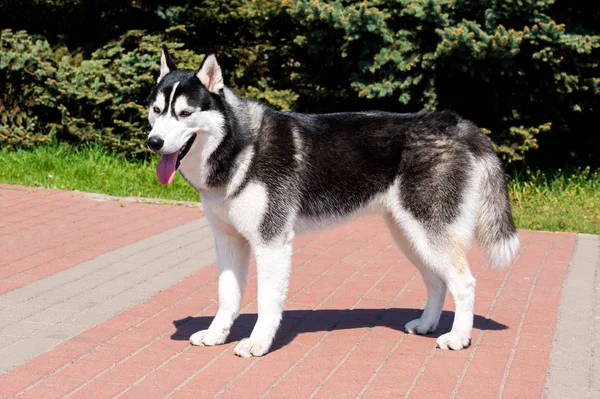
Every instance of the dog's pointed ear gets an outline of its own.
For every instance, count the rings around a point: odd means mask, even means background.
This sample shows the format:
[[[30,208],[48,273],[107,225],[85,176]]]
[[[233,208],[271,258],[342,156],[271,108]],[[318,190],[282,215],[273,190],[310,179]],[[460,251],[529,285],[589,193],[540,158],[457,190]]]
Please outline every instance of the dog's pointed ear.
[[[158,84],[162,79],[165,76],[170,72],[176,70],[177,68],[167,49],[163,44],[161,54],[160,71],[160,75],[157,81]]]
[[[222,72],[220,67],[217,62],[215,55],[212,54],[205,58],[201,67],[197,74],[197,76],[203,85],[210,91],[214,93],[219,93],[224,87]]]

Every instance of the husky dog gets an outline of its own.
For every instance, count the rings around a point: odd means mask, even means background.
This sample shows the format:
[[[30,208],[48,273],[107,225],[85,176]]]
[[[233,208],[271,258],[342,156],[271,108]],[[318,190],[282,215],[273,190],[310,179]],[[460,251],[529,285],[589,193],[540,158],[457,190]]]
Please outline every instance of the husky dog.
[[[206,57],[198,71],[179,70],[163,45],[160,63],[160,76],[149,97],[149,121],[152,128],[146,144],[153,151],[162,155],[156,168],[159,183],[170,184],[177,170],[200,193],[207,219],[214,235],[219,271],[218,283],[219,309],[208,329],[194,333],[189,340],[194,345],[216,345],[224,343],[237,316],[246,282],[251,249],[256,257],[258,288],[258,318],[250,336],[237,344],[234,353],[242,357],[261,356],[268,352],[279,326],[286,299],[294,233],[332,225],[362,214],[375,212],[382,215],[397,245],[420,272],[428,291],[428,301],[421,317],[404,325],[408,333],[427,334],[436,330],[448,288],[455,302],[455,315],[451,331],[437,338],[438,348],[460,350],[470,344],[473,321],[475,283],[466,258],[472,241],[476,237],[489,265],[500,267],[511,262],[520,245],[512,216],[503,169],[490,141],[474,124],[449,111],[407,114],[379,112],[309,114],[277,112],[258,102],[242,99],[224,85],[221,69],[214,54]]]

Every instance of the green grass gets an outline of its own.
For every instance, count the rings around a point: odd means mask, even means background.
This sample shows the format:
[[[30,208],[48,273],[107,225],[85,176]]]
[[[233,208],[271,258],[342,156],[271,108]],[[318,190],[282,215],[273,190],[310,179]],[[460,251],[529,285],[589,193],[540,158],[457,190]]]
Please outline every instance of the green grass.
[[[556,231],[564,231],[595,234],[600,234],[600,170],[593,171],[588,168],[566,172],[561,170],[545,174],[540,172],[515,174],[509,183],[509,188],[515,221],[518,227],[537,230]]]
[[[155,173],[158,156],[153,157],[151,161],[132,161],[99,148],[90,148],[79,150],[61,144],[41,147],[32,151],[0,149],[0,160],[3,166],[0,170],[0,182],[5,183],[99,193],[118,196],[132,196],[187,201],[200,201],[197,193],[178,173],[170,186],[162,186],[158,181]]]
[[[43,147],[30,151],[19,151],[0,150],[0,160],[3,166],[0,170],[0,183],[4,183],[101,193],[118,196],[130,196],[189,201],[198,201],[198,195],[178,173],[170,186],[163,186],[158,183],[155,172],[157,156],[150,161],[132,161],[99,148],[76,150],[62,144]],[[509,183],[509,187],[516,224],[520,228],[551,231],[567,231],[596,234],[600,234],[600,170],[593,171],[587,168],[567,172],[559,170],[553,173],[522,173],[513,175]]]

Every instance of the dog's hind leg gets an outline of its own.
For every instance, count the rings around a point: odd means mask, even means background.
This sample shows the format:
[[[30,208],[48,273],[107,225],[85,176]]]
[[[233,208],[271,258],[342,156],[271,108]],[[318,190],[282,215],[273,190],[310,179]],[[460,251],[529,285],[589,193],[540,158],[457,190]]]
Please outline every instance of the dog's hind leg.
[[[268,244],[260,244],[253,248],[256,257],[258,288],[258,319],[249,338],[242,340],[235,348],[234,353],[242,357],[261,356],[267,353],[279,327],[286,298],[291,267],[292,246],[293,232],[283,233],[283,238],[273,240]]]
[[[207,330],[197,332],[190,337],[190,342],[194,345],[209,346],[223,344],[229,335],[232,324],[239,315],[242,296],[246,284],[249,260],[250,248],[247,240],[233,229],[212,223],[213,227],[219,272],[218,283],[219,307],[218,312]]]
[[[421,271],[428,289],[429,300],[421,318],[410,322],[406,326],[407,332],[426,332],[432,329],[439,319],[443,305],[445,292],[440,283],[440,279],[450,292],[455,302],[455,316],[451,331],[437,338],[437,344],[440,348],[458,350],[469,346],[473,323],[473,314],[475,291],[475,280],[470,271],[466,256],[467,250],[464,238],[454,236],[450,234],[445,234],[441,237],[428,231],[423,225],[405,213],[399,214],[393,220],[389,220],[387,224],[392,224],[397,220],[397,227],[391,226],[392,233],[400,237],[399,244],[402,249],[409,248],[405,253]]]
[[[420,272],[428,291],[428,299],[424,310],[420,318],[408,322],[405,326],[407,332],[413,334],[427,334],[435,331],[438,325],[445,299],[446,293],[446,285],[442,279],[428,267],[414,251],[406,237],[391,216],[387,216],[385,219],[391,234],[398,247]]]

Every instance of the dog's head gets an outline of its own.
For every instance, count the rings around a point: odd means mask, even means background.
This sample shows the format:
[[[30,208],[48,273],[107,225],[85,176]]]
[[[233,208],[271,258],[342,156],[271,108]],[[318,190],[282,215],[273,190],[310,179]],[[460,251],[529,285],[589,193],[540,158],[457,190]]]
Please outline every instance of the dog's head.
[[[221,69],[214,55],[207,56],[197,72],[178,69],[164,45],[160,60],[160,75],[156,85],[151,92],[149,98],[149,123],[152,128],[146,143],[149,149],[162,155],[157,167],[157,176],[161,184],[170,184],[180,164],[193,146],[205,141],[205,138],[198,140],[198,135],[205,135],[222,129],[223,118],[219,109],[224,87]]]

